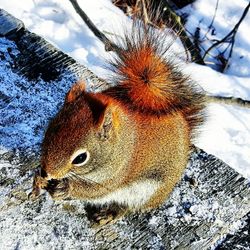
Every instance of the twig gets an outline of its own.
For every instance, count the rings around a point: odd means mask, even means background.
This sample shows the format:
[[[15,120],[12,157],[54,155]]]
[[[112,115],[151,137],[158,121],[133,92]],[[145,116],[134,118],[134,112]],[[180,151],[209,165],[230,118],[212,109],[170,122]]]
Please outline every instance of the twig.
[[[231,97],[214,96],[206,95],[206,98],[207,102],[212,103],[217,103],[230,105],[234,105],[246,108],[250,108],[250,102],[249,100],[245,100],[241,98]]]
[[[179,35],[180,39],[183,44],[185,48],[185,49],[189,51],[191,55],[192,61],[196,62],[200,64],[205,65],[204,61],[199,52],[199,49],[196,48],[188,36],[183,25],[182,24],[180,16],[177,15],[166,2],[164,3],[165,7],[164,9],[166,13],[166,16],[170,17],[170,20],[174,20],[174,25],[176,30]]]
[[[232,54],[235,41],[235,34],[232,38],[232,42],[229,53],[228,58],[227,58],[223,69],[222,70],[223,73],[228,67],[229,65],[229,59],[231,58]]]
[[[200,38],[200,29],[201,28],[197,27],[193,36],[193,41],[194,45],[197,49],[199,51],[199,55],[201,51],[199,44]]]
[[[99,38],[99,39],[105,46],[105,50],[108,51],[114,51],[118,50],[118,47],[107,38],[103,33],[98,30],[94,24],[81,8],[78,3],[77,0],[69,0],[73,6],[76,11],[89,28],[95,35],[95,36]]]
[[[148,9],[151,9],[150,5],[147,0],[137,0],[136,5],[136,6],[138,9],[142,9],[142,13],[141,18],[143,18],[143,23],[149,25],[150,25],[155,28],[159,28],[156,24],[151,21],[152,17],[152,15],[150,12],[148,15]],[[156,15],[157,17],[157,14]]]
[[[202,40],[205,38],[212,27],[217,13],[218,8],[219,0],[217,0],[216,4],[215,9],[212,20],[209,26],[208,25],[208,30],[207,31],[203,37]]]
[[[204,54],[203,59],[205,59],[206,55],[214,48],[219,45],[223,43],[228,42],[228,39],[231,38],[232,40],[231,48],[230,51],[229,56],[225,64],[223,71],[228,67],[228,62],[232,54],[233,49],[234,45],[235,39],[236,34],[241,23],[244,19],[248,12],[250,7],[250,2],[249,2],[244,11],[240,19],[233,29],[222,39],[214,44],[208,48]]]
[[[146,6],[145,0],[142,0],[142,5],[143,13],[144,23],[147,24],[149,23],[149,19]]]

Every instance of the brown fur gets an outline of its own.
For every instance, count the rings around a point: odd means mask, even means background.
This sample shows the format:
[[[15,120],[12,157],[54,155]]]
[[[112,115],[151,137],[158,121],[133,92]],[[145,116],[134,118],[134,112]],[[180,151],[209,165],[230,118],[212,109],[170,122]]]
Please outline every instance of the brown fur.
[[[202,111],[204,107],[202,95],[188,77],[184,76],[169,60],[164,57],[166,50],[163,43],[163,37],[155,33],[149,28],[138,25],[135,35],[127,36],[119,46],[120,50],[116,51],[117,56],[111,64],[111,68],[116,75],[112,80],[116,83],[116,87],[111,87],[100,93],[86,93],[84,83],[75,84],[66,97],[64,106],[50,124],[43,143],[41,166],[47,175],[44,179],[49,180],[47,189],[54,198],[63,198],[67,197],[81,199],[93,202],[122,202],[132,210],[145,209],[151,209],[162,204],[180,178],[187,163],[192,138],[196,127],[200,125],[203,119]],[[90,154],[89,161],[83,166],[79,167],[72,165],[72,155],[79,149],[87,149]],[[147,187],[147,183],[153,187],[147,191],[156,190],[137,203],[138,192],[143,192],[140,187]],[[129,187],[134,187],[138,191],[133,192]]]

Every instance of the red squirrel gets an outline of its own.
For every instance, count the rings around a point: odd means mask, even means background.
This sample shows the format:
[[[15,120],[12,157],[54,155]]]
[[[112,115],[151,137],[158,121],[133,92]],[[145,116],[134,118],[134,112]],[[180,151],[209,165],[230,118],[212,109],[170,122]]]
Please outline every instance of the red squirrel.
[[[84,82],[80,82],[72,86],[65,99],[64,105],[48,126],[42,146],[41,167],[41,173],[35,176],[33,193],[38,193],[41,187],[46,189],[54,199],[80,199],[96,205],[115,204],[123,211],[144,211],[155,208],[164,203],[176,184],[180,179],[187,164],[193,138],[196,134],[196,128],[203,123],[204,96],[194,83],[178,69],[171,59],[165,56],[170,46],[165,44],[166,36],[143,24],[135,26],[131,34],[125,34],[125,38],[117,46],[114,58],[109,67],[113,71],[112,86],[98,93],[94,93],[86,91]]]

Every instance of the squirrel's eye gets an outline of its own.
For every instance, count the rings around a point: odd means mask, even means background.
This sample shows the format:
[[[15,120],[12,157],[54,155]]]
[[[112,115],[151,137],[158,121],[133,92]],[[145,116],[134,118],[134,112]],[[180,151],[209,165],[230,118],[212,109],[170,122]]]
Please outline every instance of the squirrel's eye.
[[[73,159],[72,164],[76,166],[82,166],[87,163],[88,159],[89,161],[89,156],[90,156],[88,151],[84,151],[86,152],[82,152],[80,153]]]

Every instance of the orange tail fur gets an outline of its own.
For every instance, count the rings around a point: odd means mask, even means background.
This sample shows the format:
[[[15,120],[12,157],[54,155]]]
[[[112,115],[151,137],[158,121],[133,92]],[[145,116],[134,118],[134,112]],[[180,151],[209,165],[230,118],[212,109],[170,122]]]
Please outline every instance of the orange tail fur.
[[[122,103],[125,102],[128,108],[134,111],[138,111],[150,115],[166,115],[176,111],[181,111],[186,119],[190,123],[190,128],[194,128],[202,122],[203,95],[193,82],[187,76],[183,75],[177,65],[172,62],[175,55],[170,56],[168,52],[173,42],[173,36],[167,33],[161,33],[149,26],[144,25],[140,21],[136,21],[130,36],[126,31],[125,37],[118,45],[119,48],[116,52],[116,58],[110,63],[111,69],[115,74],[115,78],[112,76],[112,82],[115,79],[116,86],[106,90],[105,93],[118,100],[122,99]],[[166,46],[166,41],[170,41],[167,45]]]

